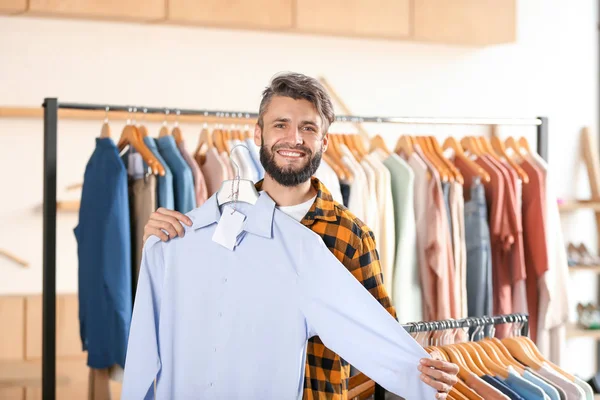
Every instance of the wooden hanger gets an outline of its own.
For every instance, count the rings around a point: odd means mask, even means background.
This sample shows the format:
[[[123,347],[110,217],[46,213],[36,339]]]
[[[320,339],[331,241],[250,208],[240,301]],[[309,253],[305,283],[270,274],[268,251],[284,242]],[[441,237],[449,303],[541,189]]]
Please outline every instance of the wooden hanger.
[[[110,138],[111,134],[110,127],[108,121],[105,121],[102,126],[100,136],[100,138]]]
[[[331,155],[326,152],[324,152],[322,156],[323,160],[333,169],[337,176],[339,180],[346,180],[346,177],[344,171],[340,165],[335,161]]]
[[[501,362],[499,363],[492,359],[480,344],[479,342],[468,342],[464,344],[474,349],[477,353],[485,366],[496,375],[506,379],[509,375],[507,367],[502,364]]]
[[[478,157],[482,155],[482,152],[477,144],[474,140],[473,137],[467,136],[461,139],[460,143],[463,149],[470,152],[473,155],[478,156]]]
[[[433,136],[429,136],[428,138],[431,143],[433,149],[438,158],[444,162],[453,175],[455,180],[462,185],[464,184],[464,178],[460,172],[452,162],[444,156],[443,151],[439,144],[438,140]]]
[[[382,150],[388,157],[391,153],[389,149],[388,149],[386,144],[383,138],[379,135],[375,135],[371,140],[370,142],[370,146],[369,151],[372,152],[377,149],[378,149]]]
[[[484,182],[490,182],[491,179],[489,174],[485,170],[466,155],[462,147],[457,140],[453,137],[447,137],[441,147],[445,150],[449,148],[453,150],[456,158],[459,158],[467,165],[469,169],[481,178]]]
[[[401,136],[400,136],[397,142],[395,147],[394,152],[399,155],[404,154],[405,157],[408,158],[411,156],[414,151],[412,138],[408,135],[403,135]]]
[[[367,148],[366,149],[365,141],[361,135],[362,134],[352,134],[354,135],[350,135],[354,143],[356,148],[361,155],[362,157],[367,156],[369,152]]]
[[[340,135],[336,134],[328,134],[328,147],[324,154],[331,158],[336,165],[342,170],[344,175],[347,182],[352,183],[354,176],[351,170],[346,166],[342,159],[343,155],[340,145]]]
[[[29,262],[4,249],[0,249],[0,255],[1,255],[18,264],[22,267],[26,268],[29,267]]]
[[[223,130],[219,128],[218,129],[214,129],[212,133],[212,141],[219,154],[221,153],[226,152],[226,149],[224,141]]]
[[[137,129],[141,137],[144,138],[148,136],[149,135],[148,132],[147,128],[143,125],[138,125]]]
[[[433,166],[438,173],[440,177],[443,182],[447,182],[453,179],[450,172],[442,162],[436,158],[432,152],[431,147],[427,140],[422,136],[417,136],[413,138],[417,143],[421,149],[422,153]]]
[[[150,168],[154,174],[158,174],[164,176],[165,172],[164,168],[153,154],[141,140],[141,136],[137,128],[128,121],[128,123],[123,130],[117,146],[119,150],[123,150],[128,145],[132,146],[142,157],[143,159]]]
[[[103,124],[101,129],[100,138],[109,138],[111,135],[108,116],[109,107],[106,107],[105,120],[104,118]]]
[[[521,150],[519,145],[516,141],[512,136],[510,136],[505,140],[504,145],[505,143],[505,148],[509,148],[510,149],[514,152],[516,156],[521,157]]]
[[[509,164],[517,173],[521,179],[524,184],[529,183],[529,177],[527,173],[506,153],[506,149],[503,142],[496,136],[491,137],[491,146],[495,152],[505,159]]]
[[[524,151],[530,155],[532,154],[529,144],[526,138],[525,137],[521,137],[520,139],[519,137],[518,143],[521,149],[526,150]]]
[[[576,381],[575,380],[574,376],[563,370],[550,361],[545,358],[541,353],[533,341],[529,337],[523,336],[519,336],[515,338],[518,339],[527,346],[530,351],[530,354],[534,357],[541,363],[546,363],[558,372],[566,377],[572,381]]]
[[[537,371],[542,367],[542,364],[533,356],[528,348],[516,338],[512,337],[502,339],[502,342],[510,352],[517,360],[525,365],[530,367]]]
[[[183,142],[183,136],[181,130],[178,125],[175,125],[172,130],[171,134],[175,140],[176,144],[178,144],[178,145]]]

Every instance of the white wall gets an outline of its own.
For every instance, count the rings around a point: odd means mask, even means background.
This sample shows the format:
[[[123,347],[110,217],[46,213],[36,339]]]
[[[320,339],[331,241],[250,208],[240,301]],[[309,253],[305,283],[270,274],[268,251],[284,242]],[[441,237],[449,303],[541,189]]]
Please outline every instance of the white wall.
[[[202,29],[198,28],[23,18],[0,18],[0,105],[38,106],[44,97],[56,96],[67,101],[244,110],[257,111],[261,91],[273,74],[286,69],[328,78],[355,114],[364,115],[550,117],[550,168],[562,197],[588,197],[585,171],[580,164],[578,133],[587,124],[596,132],[597,88],[596,8],[593,0],[520,0],[518,10],[518,43],[481,49],[407,43]],[[22,269],[0,258],[0,294],[41,292],[42,222],[39,206],[42,200],[42,121],[0,119],[0,245],[30,261],[30,268]],[[61,121],[60,125],[58,179],[59,200],[76,197],[79,193],[66,193],[64,189],[70,183],[81,182],[85,164],[91,153],[102,122]],[[77,287],[76,245],[72,231],[78,219],[75,214],[60,214],[58,222],[58,292],[74,292]],[[384,132],[392,143],[400,132],[432,133],[440,137],[489,131],[459,127],[368,126],[371,132]],[[589,214],[578,214],[564,220],[568,240],[583,241],[590,247],[595,247],[595,229]],[[575,300],[595,300],[595,281],[585,274],[573,281]],[[568,367],[584,375],[593,372],[593,366],[572,360]],[[186,126],[184,130],[190,145],[195,147],[199,126]],[[503,129],[501,133],[527,134],[533,144],[535,129]],[[590,353],[589,344],[573,342],[569,350]],[[122,125],[113,124],[116,136]]]

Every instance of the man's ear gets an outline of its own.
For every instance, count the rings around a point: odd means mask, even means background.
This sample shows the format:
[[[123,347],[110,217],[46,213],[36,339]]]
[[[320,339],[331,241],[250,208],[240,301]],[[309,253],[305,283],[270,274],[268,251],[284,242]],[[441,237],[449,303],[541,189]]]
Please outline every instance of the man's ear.
[[[260,147],[261,145],[262,130],[258,123],[255,124],[254,135],[254,141],[256,145]]]
[[[323,137],[322,142],[323,143],[322,148],[323,152],[325,152],[327,150],[328,146],[328,142],[329,136],[327,132],[326,131]]]

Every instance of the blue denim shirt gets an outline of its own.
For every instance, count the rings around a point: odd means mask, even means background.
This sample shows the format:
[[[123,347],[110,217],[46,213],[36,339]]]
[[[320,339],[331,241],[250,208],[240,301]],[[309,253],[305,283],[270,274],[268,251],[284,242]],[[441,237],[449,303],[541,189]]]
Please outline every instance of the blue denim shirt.
[[[74,231],[76,237],[79,267],[78,285],[80,332],[83,347],[88,353],[88,366],[98,369],[108,368],[116,364],[124,367],[132,308],[131,277],[131,241],[128,196],[127,172],[119,156],[118,150],[111,138],[96,138],[96,148],[86,166],[78,224]]]
[[[196,207],[194,183],[192,171],[183,157],[180,152],[173,137],[169,135],[157,139],[157,143],[160,153],[169,167],[173,175],[173,183],[175,206],[175,210],[183,213],[187,213]]]

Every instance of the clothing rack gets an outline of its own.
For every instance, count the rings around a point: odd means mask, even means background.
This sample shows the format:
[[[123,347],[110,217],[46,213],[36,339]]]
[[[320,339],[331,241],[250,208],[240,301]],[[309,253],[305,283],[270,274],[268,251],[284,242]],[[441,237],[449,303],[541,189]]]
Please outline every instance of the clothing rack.
[[[480,327],[484,327],[492,325],[496,325],[512,323],[522,323],[523,325],[520,332],[521,336],[528,336],[529,326],[529,318],[527,314],[517,314],[508,314],[496,316],[471,317],[455,320],[445,320],[425,322],[419,322],[403,324],[404,329],[409,333],[428,332],[452,329]]]
[[[258,114],[245,112],[214,110],[190,109],[167,107],[147,107],[136,105],[117,105],[59,102],[58,98],[45,98],[43,103],[44,133],[44,153],[43,226],[43,258],[42,319],[42,396],[43,400],[54,400],[56,396],[56,229],[57,203],[57,155],[58,109],[81,110],[132,112],[134,106],[140,112],[151,114],[164,114],[168,113],[209,118],[235,119],[239,120],[256,121]],[[350,116],[337,116],[336,122],[417,124],[448,125],[485,125],[492,126],[508,125],[535,126],[537,130],[537,151],[547,161],[548,141],[548,119],[543,117],[527,119],[519,118],[450,118],[404,117]],[[383,389],[376,387],[376,400],[383,399]]]

